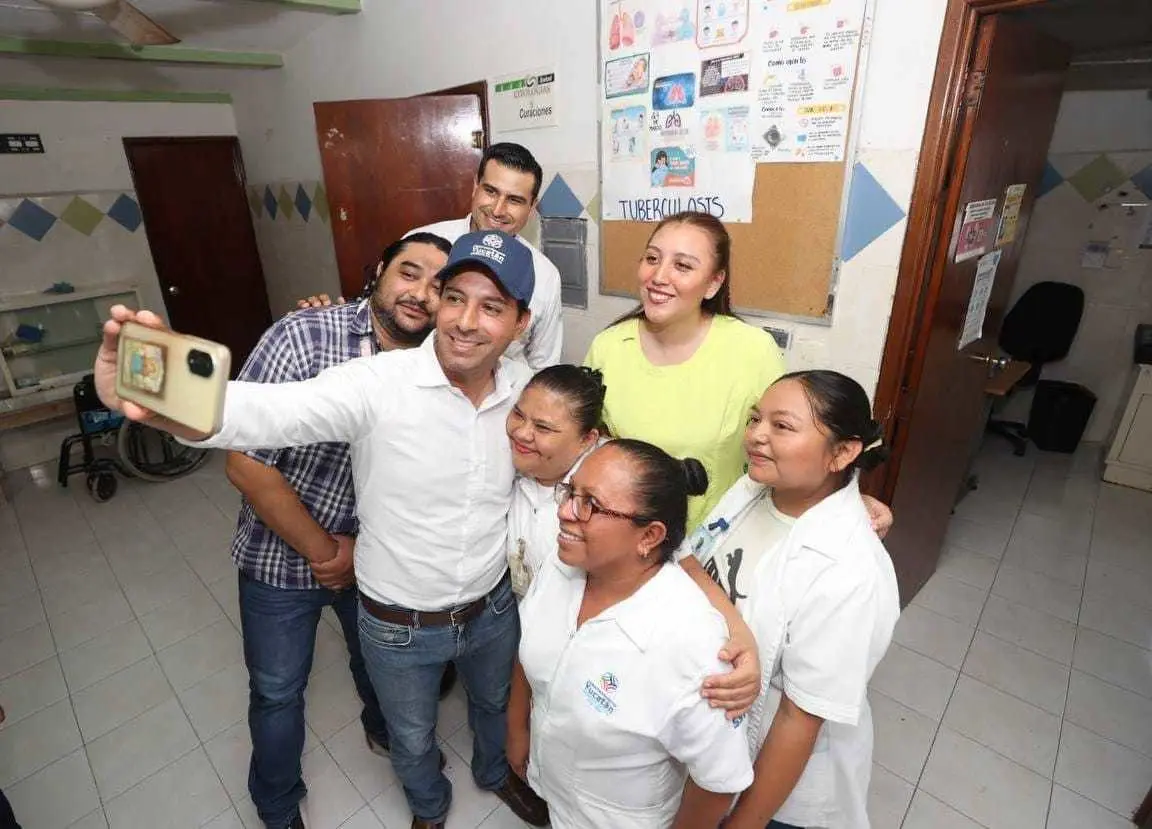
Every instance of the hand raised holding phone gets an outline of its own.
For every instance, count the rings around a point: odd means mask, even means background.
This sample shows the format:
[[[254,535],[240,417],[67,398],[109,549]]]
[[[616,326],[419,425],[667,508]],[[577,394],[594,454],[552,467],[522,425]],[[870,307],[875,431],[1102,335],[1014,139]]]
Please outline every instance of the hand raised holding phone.
[[[230,353],[224,345],[170,331],[156,314],[145,310],[137,312],[118,304],[111,309],[111,318],[103,325],[103,338],[95,361],[94,376],[97,392],[102,402],[109,408],[123,413],[128,419],[146,424],[189,440],[202,440],[219,430],[222,419],[224,396],[230,370]]]

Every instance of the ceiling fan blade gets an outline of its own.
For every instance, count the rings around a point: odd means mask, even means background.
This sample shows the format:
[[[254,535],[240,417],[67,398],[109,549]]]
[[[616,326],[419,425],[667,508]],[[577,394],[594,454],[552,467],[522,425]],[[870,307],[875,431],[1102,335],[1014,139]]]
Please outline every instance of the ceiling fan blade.
[[[181,42],[174,36],[126,0],[117,1],[95,9],[91,12],[96,15],[116,31],[125,37],[134,45],[168,45]]]

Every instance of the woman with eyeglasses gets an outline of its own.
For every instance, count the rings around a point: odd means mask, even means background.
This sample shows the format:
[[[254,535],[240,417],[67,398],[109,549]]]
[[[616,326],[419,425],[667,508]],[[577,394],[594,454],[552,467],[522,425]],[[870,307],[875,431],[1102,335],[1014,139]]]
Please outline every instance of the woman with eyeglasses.
[[[615,439],[590,452],[571,477],[555,486],[559,523],[558,550],[542,562],[520,607],[522,635],[509,706],[507,751],[510,764],[548,803],[554,829],[616,829],[620,826],[683,829],[718,826],[732,799],[753,780],[745,732],[699,694],[703,678],[724,669],[716,655],[727,635],[723,619],[672,557],[685,535],[688,495],[703,492],[708,484],[702,465],[692,459],[678,461],[649,443]]]
[[[570,478],[590,452],[604,442],[598,427],[606,390],[599,372],[588,368],[561,364],[542,369],[531,379],[507,418],[507,432],[518,474],[509,518],[508,557],[514,592],[522,598],[528,591],[532,578],[546,560],[555,556],[560,526],[553,489]],[[734,719],[752,704],[760,693],[760,671],[755,640],[736,608],[698,565],[686,570],[727,622],[731,638],[724,646],[720,659],[732,663],[733,672],[709,677],[701,690],[720,708],[727,710]]]

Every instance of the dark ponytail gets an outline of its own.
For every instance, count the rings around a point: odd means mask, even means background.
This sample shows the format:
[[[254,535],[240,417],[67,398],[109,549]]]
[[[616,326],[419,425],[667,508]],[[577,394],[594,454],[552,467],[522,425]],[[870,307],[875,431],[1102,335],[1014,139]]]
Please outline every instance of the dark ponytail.
[[[606,389],[601,371],[587,367],[568,364],[560,364],[544,368],[532,377],[525,388],[538,387],[563,397],[582,435],[586,434],[600,425]]]
[[[871,406],[865,391],[855,380],[837,372],[825,370],[810,370],[786,374],[777,381],[792,380],[802,384],[817,421],[838,441],[860,440],[863,447],[861,453],[844,471],[849,474],[856,470],[867,471],[877,467],[889,457],[889,449],[883,445],[884,428],[872,418]]]
[[[708,489],[708,477],[703,465],[694,458],[678,460],[654,445],[634,439],[615,439],[605,445],[615,447],[626,455],[635,467],[632,493],[637,513],[649,521],[657,521],[663,524],[666,530],[665,538],[657,549],[661,561],[668,562],[685,538],[689,495],[701,495]]]

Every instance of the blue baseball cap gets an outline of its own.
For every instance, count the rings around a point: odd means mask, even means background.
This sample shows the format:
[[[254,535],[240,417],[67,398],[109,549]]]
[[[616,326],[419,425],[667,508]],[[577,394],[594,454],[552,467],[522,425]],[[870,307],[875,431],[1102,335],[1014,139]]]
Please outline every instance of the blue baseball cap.
[[[461,235],[452,247],[446,264],[437,277],[443,281],[471,267],[478,267],[493,276],[510,296],[526,305],[530,302],[534,291],[535,277],[531,252],[526,246],[514,237],[501,231],[490,230],[473,232]]]

